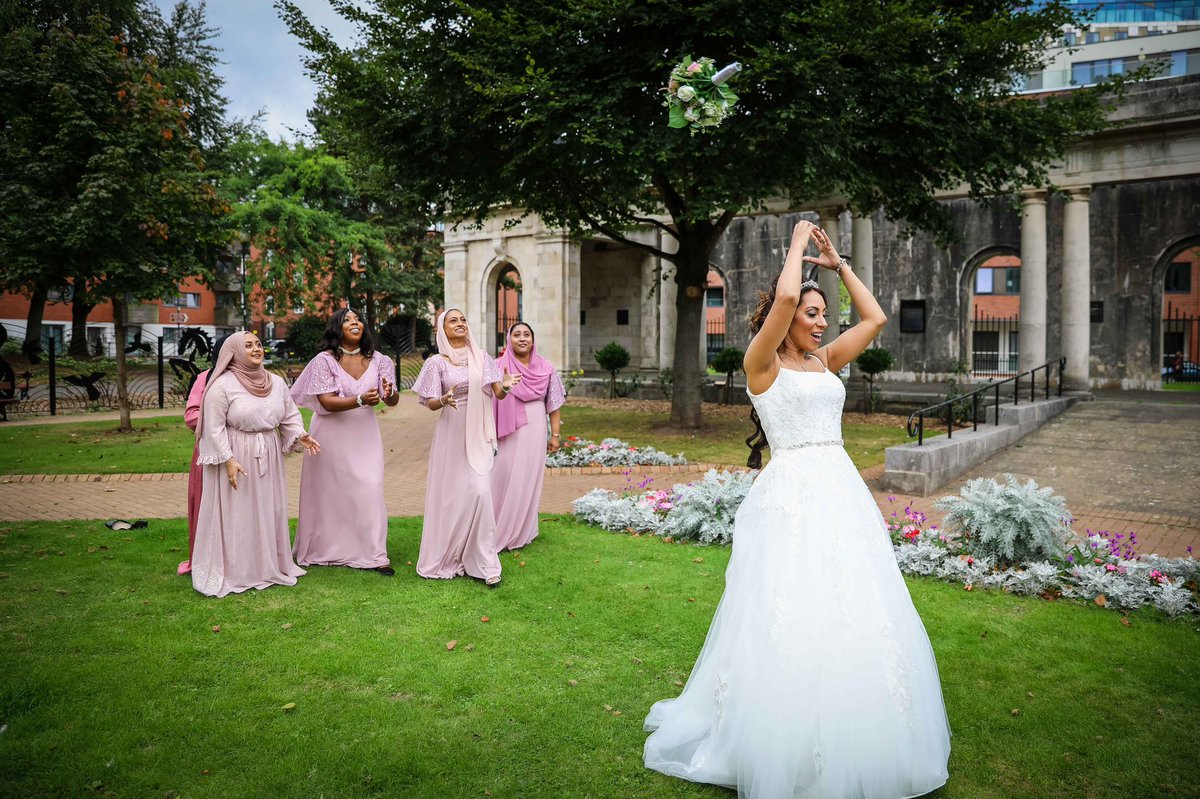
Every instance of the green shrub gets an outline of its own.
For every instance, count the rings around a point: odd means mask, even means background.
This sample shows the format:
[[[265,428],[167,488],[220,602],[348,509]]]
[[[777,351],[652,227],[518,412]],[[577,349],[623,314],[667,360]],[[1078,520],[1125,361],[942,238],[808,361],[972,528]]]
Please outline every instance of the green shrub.
[[[715,370],[726,375],[726,385],[725,398],[726,404],[731,404],[732,393],[733,375],[743,368],[744,352],[734,347],[726,347],[715,356],[712,365]]]
[[[299,359],[307,361],[316,355],[323,342],[324,331],[327,324],[327,320],[314,316],[304,316],[291,323],[286,341],[290,350],[294,352]]]
[[[1071,537],[1070,524],[1071,517],[1063,497],[1054,495],[1051,488],[1039,488],[1033,479],[1023,485],[1011,474],[1006,474],[1004,485],[990,478],[980,478],[969,481],[962,489],[959,496],[949,496],[938,499],[934,506],[947,512],[945,524],[950,532],[960,535],[968,552],[975,558],[986,558],[1003,568],[1019,563],[1062,558]]]
[[[870,414],[874,412],[876,394],[873,384],[875,376],[884,372],[891,368],[894,362],[894,358],[889,351],[881,347],[872,347],[863,351],[855,360],[855,365],[865,378],[867,385],[864,407],[866,413]]]
[[[630,354],[626,349],[615,342],[610,342],[595,353],[595,359],[601,368],[610,373],[610,399],[616,398],[616,381],[617,373],[630,363]]]

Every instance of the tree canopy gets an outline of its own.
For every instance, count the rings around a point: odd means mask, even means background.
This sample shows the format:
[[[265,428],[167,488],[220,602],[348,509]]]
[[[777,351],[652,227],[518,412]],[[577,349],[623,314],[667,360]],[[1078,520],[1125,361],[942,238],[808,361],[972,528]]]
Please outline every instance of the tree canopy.
[[[365,8],[344,1],[332,4],[359,27],[360,39],[344,48],[306,19],[295,3],[279,0],[284,17],[311,52],[310,69],[321,85],[321,108],[350,150],[374,161],[396,200],[455,219],[482,220],[499,204],[510,204],[583,236],[604,235],[652,252],[674,264],[679,285],[673,421],[698,425],[700,365],[693,356],[702,318],[702,290],[712,249],[733,217],[782,197],[798,206],[836,196],[862,212],[880,207],[912,228],[949,234],[948,220],[934,193],[965,184],[979,198],[1046,182],[1046,168],[1073,138],[1104,126],[1103,87],[1035,99],[1014,98],[1019,78],[1045,65],[1044,46],[1078,18],[1066,4],[992,0],[964,4],[945,0],[768,0],[752,3],[724,0],[668,4],[623,0],[531,0],[517,5],[501,0],[446,3],[439,0],[375,0]],[[684,53],[746,65],[734,86],[741,100],[721,129],[695,136],[669,127],[660,87]],[[626,231],[647,226],[663,232],[664,248],[626,239]]]

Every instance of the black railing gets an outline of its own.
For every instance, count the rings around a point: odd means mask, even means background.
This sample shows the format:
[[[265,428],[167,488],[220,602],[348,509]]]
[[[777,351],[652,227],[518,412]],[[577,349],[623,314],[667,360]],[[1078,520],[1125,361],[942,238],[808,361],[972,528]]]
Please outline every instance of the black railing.
[[[1019,405],[1022,379],[1029,376],[1029,402],[1035,401],[1037,390],[1037,372],[1043,372],[1045,399],[1050,397],[1050,368],[1057,365],[1059,374],[1057,385],[1057,395],[1061,397],[1066,358],[1062,357],[1045,363],[1031,370],[1009,378],[989,383],[966,394],[920,409],[909,416],[907,423],[907,433],[910,438],[916,436],[920,447],[923,442],[925,416],[932,416],[935,411],[945,408],[947,438],[951,438],[958,411],[970,402],[972,430],[977,432],[978,426],[980,396],[993,391],[998,424],[1001,401],[1000,391],[1003,385],[1009,382],[1013,383],[1012,401],[1014,405]]]

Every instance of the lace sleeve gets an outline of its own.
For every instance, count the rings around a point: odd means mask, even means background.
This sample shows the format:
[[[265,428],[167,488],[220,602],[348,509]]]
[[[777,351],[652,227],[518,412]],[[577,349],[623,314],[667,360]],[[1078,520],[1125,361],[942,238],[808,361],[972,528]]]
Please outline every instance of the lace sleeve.
[[[565,404],[566,398],[566,394],[564,386],[560,376],[557,371],[550,374],[550,379],[546,397],[546,410],[548,414],[557,410]]]
[[[311,409],[316,413],[324,415],[328,413],[317,399],[318,395],[331,393],[338,394],[339,390],[331,356],[326,353],[320,353],[309,362],[290,390],[290,398],[296,404]]]
[[[286,387],[281,378],[274,376],[275,390],[283,394],[285,405],[285,414],[279,425],[279,431],[281,438],[282,452],[287,453],[299,449],[298,440],[306,432],[301,414],[297,405],[289,394]]]
[[[445,359],[438,355],[434,355],[424,363],[420,372],[411,389],[418,395],[418,401],[423,405],[427,405],[429,401],[440,397],[444,392],[444,387]]]
[[[485,362],[483,372],[483,390],[486,395],[490,397],[494,396],[492,385],[503,380],[503,371],[499,364],[489,355],[484,353]]]

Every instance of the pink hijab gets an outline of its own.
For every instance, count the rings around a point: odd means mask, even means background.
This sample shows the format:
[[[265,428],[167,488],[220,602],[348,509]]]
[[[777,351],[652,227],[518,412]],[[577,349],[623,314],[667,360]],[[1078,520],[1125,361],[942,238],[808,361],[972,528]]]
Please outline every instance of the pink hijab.
[[[518,324],[527,327],[532,335],[532,329],[527,323],[517,322],[510,327],[506,335],[505,350],[503,355],[497,359],[497,365],[511,374],[520,374],[522,379],[508,394],[522,403],[545,398],[549,389],[550,380],[555,371],[551,363],[537,353],[535,337],[530,353],[528,366],[521,362],[512,351],[512,332]],[[498,438],[505,438],[528,423],[524,407],[516,402],[494,400]]]
[[[200,403],[200,413],[195,432],[198,440],[202,435],[204,401],[219,377],[227,371],[232,372],[238,381],[248,392],[257,397],[268,397],[272,390],[271,376],[262,364],[252,365],[245,351],[245,343],[250,333],[240,331],[228,336],[220,351],[219,357],[210,371]]]
[[[449,307],[438,316],[436,326],[436,341],[439,354],[446,357],[455,366],[466,366],[468,370],[468,380],[466,434],[466,449],[470,466],[478,475],[487,475],[492,469],[497,437],[494,417],[484,400],[483,388],[485,357],[474,341],[468,324],[465,348],[457,349],[451,345],[444,328],[444,321],[449,312],[462,310]]]

